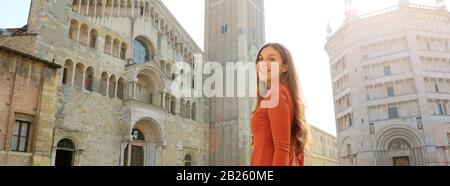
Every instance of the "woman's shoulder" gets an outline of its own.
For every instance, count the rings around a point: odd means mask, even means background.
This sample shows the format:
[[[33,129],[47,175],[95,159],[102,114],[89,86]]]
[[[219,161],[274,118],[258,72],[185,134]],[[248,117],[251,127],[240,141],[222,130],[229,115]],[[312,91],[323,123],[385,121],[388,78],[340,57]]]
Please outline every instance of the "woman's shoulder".
[[[280,86],[280,96],[289,100],[293,97],[292,96],[289,88],[285,83],[281,83]]]
[[[271,96],[277,96],[282,99],[281,100],[285,101],[289,101],[291,98],[291,94],[289,89],[287,85],[283,83],[280,83],[279,88],[278,90],[274,90],[274,89],[269,90],[267,95],[264,98],[264,100],[269,100],[273,97]],[[276,95],[274,91],[278,91],[277,94]]]

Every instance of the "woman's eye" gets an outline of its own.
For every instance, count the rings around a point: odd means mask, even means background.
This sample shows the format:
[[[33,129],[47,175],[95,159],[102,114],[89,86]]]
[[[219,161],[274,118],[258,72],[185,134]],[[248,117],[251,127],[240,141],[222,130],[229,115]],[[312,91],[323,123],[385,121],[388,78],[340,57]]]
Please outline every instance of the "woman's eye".
[[[275,62],[277,60],[274,58],[269,59],[273,62]]]
[[[263,61],[263,58],[259,58],[258,60],[259,62]]]

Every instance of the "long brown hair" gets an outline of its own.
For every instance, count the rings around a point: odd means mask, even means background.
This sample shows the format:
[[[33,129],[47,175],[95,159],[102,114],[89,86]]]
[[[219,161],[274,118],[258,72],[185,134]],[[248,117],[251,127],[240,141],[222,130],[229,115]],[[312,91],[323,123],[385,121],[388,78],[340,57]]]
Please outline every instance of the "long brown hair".
[[[306,124],[305,107],[301,94],[300,89],[300,83],[297,74],[294,62],[291,54],[288,49],[284,46],[278,43],[268,43],[259,50],[256,62],[257,65],[259,62],[259,57],[262,51],[266,48],[271,47],[278,51],[281,56],[283,64],[288,65],[288,71],[280,75],[280,81],[288,86],[289,91],[290,91],[295,109],[295,115],[291,130],[291,139],[295,146],[297,155],[304,156],[305,151],[309,140],[309,131],[307,123]],[[263,98],[260,94],[259,75],[257,78],[257,92],[258,90],[257,97],[256,108],[254,112],[255,113],[257,108],[259,108]]]

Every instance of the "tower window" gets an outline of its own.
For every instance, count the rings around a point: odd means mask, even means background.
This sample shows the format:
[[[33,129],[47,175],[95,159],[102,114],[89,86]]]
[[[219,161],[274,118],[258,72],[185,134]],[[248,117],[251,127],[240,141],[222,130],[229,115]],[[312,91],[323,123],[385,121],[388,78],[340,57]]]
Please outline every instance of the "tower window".
[[[13,132],[11,149],[12,151],[21,152],[27,152],[29,140],[29,132],[31,123],[30,122],[18,121],[17,119]]]

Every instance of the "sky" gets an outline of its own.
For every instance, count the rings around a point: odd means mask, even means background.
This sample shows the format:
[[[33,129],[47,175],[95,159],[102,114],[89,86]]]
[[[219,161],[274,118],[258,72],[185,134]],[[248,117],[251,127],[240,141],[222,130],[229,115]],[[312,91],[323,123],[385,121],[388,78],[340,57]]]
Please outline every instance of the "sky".
[[[306,111],[308,123],[336,136],[336,129],[332,88],[328,55],[324,49],[326,41],[326,35],[327,22],[335,30],[341,26],[344,19],[344,0],[312,0],[308,1],[298,0],[265,0],[266,38],[266,42],[276,42],[284,44],[291,52],[294,58],[300,78],[307,110]],[[203,48],[204,38],[204,0],[162,0],[165,4],[200,47]],[[7,28],[20,27],[26,25],[30,3],[30,0],[0,0],[0,28]],[[399,0],[358,0],[355,5],[359,13],[362,14],[396,5]],[[409,0],[413,3],[428,5],[434,5],[435,0]],[[450,5],[450,0],[446,0],[447,4]]]

